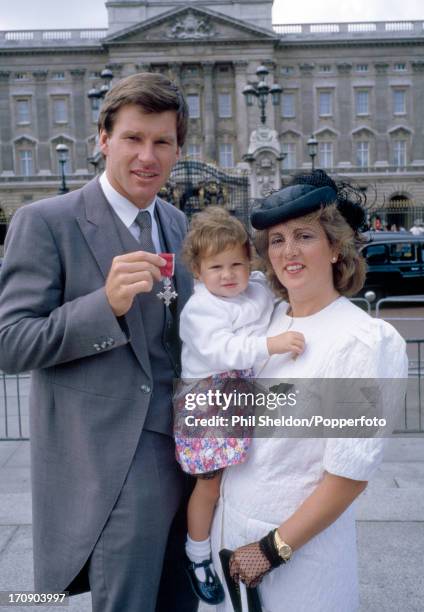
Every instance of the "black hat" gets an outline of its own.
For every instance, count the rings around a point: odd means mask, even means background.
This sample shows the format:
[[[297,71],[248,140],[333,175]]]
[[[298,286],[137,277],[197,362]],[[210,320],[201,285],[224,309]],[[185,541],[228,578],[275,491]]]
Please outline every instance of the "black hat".
[[[279,223],[306,215],[317,210],[324,206],[335,203],[339,212],[356,233],[368,229],[364,207],[365,195],[347,183],[336,182],[320,168],[308,174],[299,174],[293,177],[290,185],[278,191],[271,194],[262,200],[259,207],[252,212],[251,219],[252,226],[259,230],[266,229]]]
[[[251,223],[254,228],[258,230],[263,230],[282,222],[303,216],[315,211],[328,204],[336,202],[337,198],[337,192],[330,186],[319,186],[308,184],[296,184],[284,188],[270,195],[262,200],[260,207],[253,211],[251,218]]]

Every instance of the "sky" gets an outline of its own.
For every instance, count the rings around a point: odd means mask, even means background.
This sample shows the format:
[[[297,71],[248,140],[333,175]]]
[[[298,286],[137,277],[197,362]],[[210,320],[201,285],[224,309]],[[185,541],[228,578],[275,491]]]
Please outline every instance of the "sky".
[[[274,0],[273,23],[305,23],[388,20],[424,20],[424,0],[321,0],[315,3],[308,0]],[[66,28],[107,27],[107,14],[104,0],[73,0],[69,1],[51,0],[0,0],[0,30]]]

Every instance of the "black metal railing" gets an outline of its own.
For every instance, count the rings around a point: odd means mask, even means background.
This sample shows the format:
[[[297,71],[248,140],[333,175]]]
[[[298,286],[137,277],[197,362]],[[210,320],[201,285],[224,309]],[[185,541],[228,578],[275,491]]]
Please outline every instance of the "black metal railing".
[[[407,393],[402,413],[399,419],[399,423],[394,433],[424,433],[424,367],[423,361],[424,351],[424,339],[406,339],[409,361],[408,384]]]
[[[28,401],[30,376],[28,374],[12,375],[0,374],[0,441],[17,441],[29,439]],[[395,433],[399,434],[404,433],[424,433],[424,339],[407,339],[409,362],[408,389],[404,405],[400,414]]]
[[[29,386],[30,378],[29,374],[11,375],[0,372],[0,441],[6,440],[10,441],[15,440],[29,440],[28,406]]]

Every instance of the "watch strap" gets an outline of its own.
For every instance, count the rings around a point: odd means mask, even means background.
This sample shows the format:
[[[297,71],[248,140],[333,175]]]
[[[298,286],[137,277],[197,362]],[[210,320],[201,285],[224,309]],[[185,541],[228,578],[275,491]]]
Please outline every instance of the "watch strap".
[[[274,530],[272,530],[259,541],[259,545],[262,552],[269,562],[272,568],[278,567],[285,562],[280,556],[277,549],[274,538]]]

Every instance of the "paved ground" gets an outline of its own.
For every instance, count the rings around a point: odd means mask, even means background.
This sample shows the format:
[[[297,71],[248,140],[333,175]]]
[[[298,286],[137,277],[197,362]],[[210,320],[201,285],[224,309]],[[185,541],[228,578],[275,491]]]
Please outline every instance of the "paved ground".
[[[424,554],[424,437],[398,438],[390,440],[385,460],[376,476],[360,500],[357,508],[360,570],[361,612],[422,612],[424,608],[423,558]],[[0,590],[32,590],[32,558],[31,517],[29,483],[29,444],[25,442],[0,442]],[[69,612],[91,612],[89,594],[70,599]],[[60,608],[26,607],[44,612]],[[1,611],[14,611],[16,607],[0,606]],[[199,612],[213,612],[212,608],[204,605]]]

